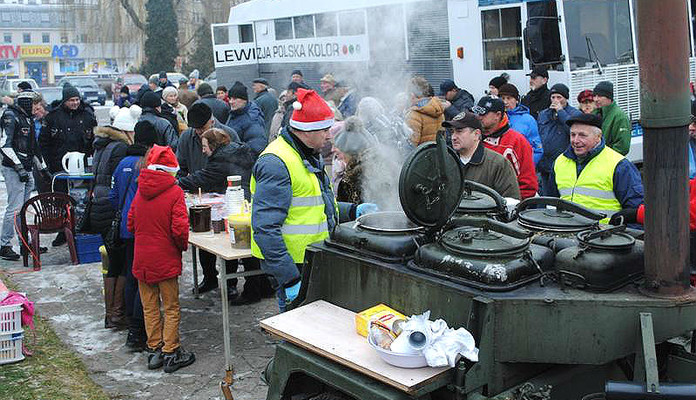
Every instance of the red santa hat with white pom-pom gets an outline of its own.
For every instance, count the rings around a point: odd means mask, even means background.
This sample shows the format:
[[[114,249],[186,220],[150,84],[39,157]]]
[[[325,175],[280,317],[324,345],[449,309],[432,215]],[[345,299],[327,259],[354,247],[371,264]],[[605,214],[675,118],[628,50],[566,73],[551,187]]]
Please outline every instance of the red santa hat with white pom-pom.
[[[310,131],[328,129],[334,124],[334,113],[324,99],[321,98],[315,91],[298,88],[296,94],[298,99],[293,104],[293,113],[289,123],[292,128],[302,131]]]

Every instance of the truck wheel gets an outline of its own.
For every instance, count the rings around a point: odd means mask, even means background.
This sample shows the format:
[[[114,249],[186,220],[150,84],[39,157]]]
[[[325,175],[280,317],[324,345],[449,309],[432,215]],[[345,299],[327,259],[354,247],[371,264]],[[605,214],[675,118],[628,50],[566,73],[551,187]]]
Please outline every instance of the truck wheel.
[[[338,393],[332,392],[324,392],[310,398],[309,400],[350,400],[350,398]]]

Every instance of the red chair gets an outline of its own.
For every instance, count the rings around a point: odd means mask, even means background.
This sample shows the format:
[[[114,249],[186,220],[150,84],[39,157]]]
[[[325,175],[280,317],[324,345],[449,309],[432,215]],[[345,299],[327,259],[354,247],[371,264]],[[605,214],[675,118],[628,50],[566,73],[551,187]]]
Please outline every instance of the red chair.
[[[20,234],[25,242],[30,239],[33,260],[34,270],[40,270],[40,253],[39,234],[57,233],[62,231],[65,235],[73,264],[78,264],[74,235],[75,227],[74,209],[76,202],[72,197],[65,193],[53,192],[46,192],[30,198],[22,207],[19,214],[20,220]],[[29,250],[23,242],[20,247],[24,266],[28,267]],[[27,222],[27,212],[34,217],[32,223]]]

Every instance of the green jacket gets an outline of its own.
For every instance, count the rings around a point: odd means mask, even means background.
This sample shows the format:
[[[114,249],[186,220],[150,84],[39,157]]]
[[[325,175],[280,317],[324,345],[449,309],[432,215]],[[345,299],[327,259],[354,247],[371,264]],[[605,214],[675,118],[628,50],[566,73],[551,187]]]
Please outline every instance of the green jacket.
[[[631,123],[626,113],[614,102],[609,105],[594,111],[603,118],[602,126],[602,130],[606,145],[624,156],[628,154],[630,148],[631,138]]]

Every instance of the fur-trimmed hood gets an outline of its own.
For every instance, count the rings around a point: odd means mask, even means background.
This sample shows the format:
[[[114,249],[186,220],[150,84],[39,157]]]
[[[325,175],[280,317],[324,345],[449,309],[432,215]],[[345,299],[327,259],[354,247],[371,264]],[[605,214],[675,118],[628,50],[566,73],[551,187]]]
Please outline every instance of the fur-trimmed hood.
[[[134,142],[133,137],[129,135],[123,131],[107,126],[98,126],[94,128],[95,142],[101,138],[109,139],[113,141],[119,141],[131,146]]]

